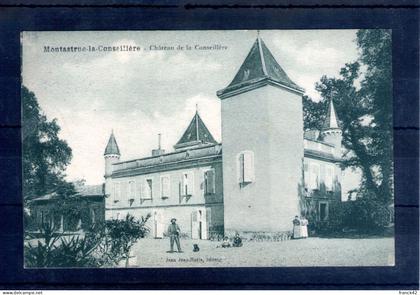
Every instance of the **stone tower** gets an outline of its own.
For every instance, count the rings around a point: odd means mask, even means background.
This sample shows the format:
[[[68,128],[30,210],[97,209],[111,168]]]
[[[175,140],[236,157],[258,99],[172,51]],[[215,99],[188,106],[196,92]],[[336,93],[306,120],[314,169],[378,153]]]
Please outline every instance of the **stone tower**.
[[[335,109],[332,98],[330,102],[327,115],[321,134],[323,141],[328,143],[334,145],[334,156],[337,158],[341,158],[342,136],[342,131],[338,123],[337,115]]]
[[[231,83],[225,88],[216,93],[221,100],[223,158],[223,175],[225,230],[227,234],[237,231],[274,232],[291,230],[294,216],[299,214],[299,187],[302,182],[303,142],[303,121],[302,98],[303,90],[288,77],[259,36],[258,36],[245,60]]]
[[[105,180],[105,194],[109,196],[111,192],[111,188],[110,177],[113,171],[113,167],[111,166],[115,163],[118,163],[120,159],[120,152],[114,135],[113,130],[108,141],[108,143],[105,149],[104,155],[105,163],[105,172],[104,176]]]

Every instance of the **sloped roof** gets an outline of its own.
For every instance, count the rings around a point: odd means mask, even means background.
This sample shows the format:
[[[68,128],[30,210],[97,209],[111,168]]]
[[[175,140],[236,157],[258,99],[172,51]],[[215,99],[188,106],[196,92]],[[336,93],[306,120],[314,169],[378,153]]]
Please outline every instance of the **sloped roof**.
[[[103,183],[98,185],[84,185],[80,187],[76,187],[76,194],[72,195],[71,198],[80,197],[94,197],[103,196],[104,194],[104,187]],[[59,199],[59,196],[57,192],[52,192],[33,199],[32,198],[31,202],[48,201]]]
[[[210,132],[202,120],[198,112],[196,112],[194,116],[189,125],[180,139],[174,147],[175,149],[180,147],[198,144],[208,143],[211,144],[215,144],[217,143],[214,139]]]
[[[180,167],[183,165],[189,165],[207,159],[208,161],[212,161],[216,159],[220,159],[222,154],[222,144],[209,144],[207,145],[191,147],[191,149],[178,151],[166,154],[144,158],[121,162],[115,163],[112,175],[114,177],[121,177],[129,175],[133,175],[157,172],[158,171],[166,171],[175,167]]]
[[[326,118],[323,126],[323,130],[330,129],[340,129],[340,127],[338,123],[337,116],[333,102],[332,98],[330,101],[330,102]]]
[[[116,140],[114,136],[114,133],[112,132],[105,150],[104,155],[109,155],[111,154],[120,155],[120,153]]]
[[[216,93],[219,97],[231,92],[236,91],[242,88],[248,87],[254,84],[264,82],[273,82],[292,89],[298,92],[303,93],[304,90],[291,80],[282,68],[277,62],[272,54],[260,37],[258,37],[254,43],[249,53],[231,83],[225,88]]]
[[[100,185],[85,185],[77,189],[76,189],[79,195],[80,194],[82,196],[96,196],[103,195],[104,193],[104,185],[102,184],[98,184]]]

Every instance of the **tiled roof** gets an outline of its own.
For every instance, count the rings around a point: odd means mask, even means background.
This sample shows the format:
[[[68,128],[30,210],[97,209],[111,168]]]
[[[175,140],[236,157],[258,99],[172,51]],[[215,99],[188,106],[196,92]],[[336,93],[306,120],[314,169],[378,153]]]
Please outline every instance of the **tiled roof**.
[[[338,123],[337,116],[333,102],[333,101],[331,98],[327,114],[323,127],[324,130],[329,129],[339,129],[340,127]]]
[[[104,193],[104,189],[103,184],[99,184],[101,185],[85,185],[77,189],[77,192],[82,196],[94,196],[103,195]]]
[[[158,156],[150,157],[128,161],[120,162],[113,165],[113,177],[118,176],[124,171],[130,170],[135,170],[140,173],[140,172],[152,169],[157,169],[160,167],[165,167],[165,169],[170,165],[179,165],[183,163],[193,162],[199,160],[204,159],[208,159],[220,157],[222,153],[222,144],[210,144],[206,146],[197,147],[187,150],[178,151],[171,153],[165,154]]]
[[[120,155],[120,152],[115,138],[113,132],[112,132],[105,150],[104,155],[108,155],[112,154],[116,155]]]
[[[206,143],[213,144],[218,143],[214,139],[210,132],[202,120],[198,112],[196,112],[188,127],[180,139],[174,147],[176,149],[180,147]]]
[[[220,90],[217,94],[219,97],[231,92],[237,91],[242,88],[248,87],[254,84],[265,82],[274,82],[292,89],[302,93],[303,89],[293,82],[277,62],[272,54],[263,41],[258,37],[254,43],[248,55],[232,81],[225,89]]]
[[[70,197],[92,197],[103,196],[104,194],[103,184],[99,184],[101,185],[86,185],[76,188],[76,194]],[[58,198],[58,194],[55,192],[53,192],[31,200],[31,202],[46,201],[48,201],[53,200]]]

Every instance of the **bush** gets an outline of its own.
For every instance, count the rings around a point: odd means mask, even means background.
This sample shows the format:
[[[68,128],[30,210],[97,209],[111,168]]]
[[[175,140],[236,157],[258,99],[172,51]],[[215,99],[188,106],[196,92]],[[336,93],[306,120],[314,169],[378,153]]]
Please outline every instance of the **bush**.
[[[341,235],[345,232],[350,232],[354,234],[382,234],[390,222],[390,213],[388,207],[382,203],[368,196],[363,198],[359,198],[354,201],[338,202],[331,202],[329,209],[329,217],[327,221],[317,221],[310,223],[311,227],[317,234],[326,235]]]
[[[348,213],[346,217],[344,225],[347,227],[357,229],[358,231],[366,233],[371,232],[379,232],[383,230],[390,222],[389,215],[389,211],[387,207],[383,204],[379,202],[372,198],[367,197],[365,198],[360,198],[354,201],[349,202],[350,207],[347,211]]]
[[[107,239],[107,248],[105,252],[110,254],[118,265],[118,262],[124,259],[128,259],[129,257],[130,250],[137,240],[144,237],[149,232],[149,228],[145,225],[147,221],[151,216],[149,213],[144,219],[142,216],[141,220],[136,220],[132,215],[127,215],[125,220],[110,220],[106,221],[105,236]]]
[[[150,215],[137,221],[133,216],[127,215],[124,220],[109,220],[92,228],[91,231],[84,236],[64,236],[61,234],[57,235],[49,225],[44,225],[41,231],[41,238],[34,247],[29,242],[25,246],[25,266],[30,267],[92,267],[115,266],[125,259],[128,261],[130,250],[137,240],[144,237],[148,233],[149,229],[145,225]]]

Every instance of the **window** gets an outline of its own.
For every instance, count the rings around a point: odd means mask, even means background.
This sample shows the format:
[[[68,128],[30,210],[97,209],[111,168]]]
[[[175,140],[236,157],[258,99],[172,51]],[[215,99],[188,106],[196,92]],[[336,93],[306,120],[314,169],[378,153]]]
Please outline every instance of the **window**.
[[[130,208],[133,204],[135,199],[135,181],[129,181],[128,184],[128,201]]]
[[[332,166],[330,165],[326,165],[325,170],[325,182],[326,190],[328,191],[332,191],[333,189],[333,179],[334,171]]]
[[[255,177],[254,174],[254,156],[253,152],[249,151],[243,151],[245,152],[241,152],[238,156],[238,162],[239,170],[238,168],[239,183],[243,184],[245,183],[249,183],[253,182]]]
[[[309,180],[310,176],[309,173],[308,169],[309,171],[308,163],[304,163],[304,187],[307,189],[309,186]]]
[[[309,188],[313,190],[318,189],[319,189],[319,175],[320,169],[318,164],[312,163],[311,163],[310,167],[309,184]]]
[[[153,194],[153,183],[152,179],[146,179],[146,181],[144,187],[144,192],[142,198],[143,199],[150,199],[151,201]]]
[[[184,172],[182,175],[182,183],[181,192],[183,196],[192,196],[193,192],[193,174],[189,172]]]
[[[134,199],[135,197],[135,181],[129,181],[129,199]]]
[[[95,224],[96,218],[95,210],[92,208],[90,208],[90,212],[91,222],[92,225]]]
[[[204,174],[204,190],[205,194],[215,194],[215,170],[213,169],[209,170],[207,170]]]
[[[136,198],[141,199],[142,197],[142,187],[141,182],[139,179],[136,183],[136,188],[135,188],[136,190],[135,195],[136,193]]]
[[[121,183],[120,184],[120,198],[122,198],[127,199],[128,195],[128,182],[123,182]]]
[[[120,184],[121,183],[118,182],[114,183],[114,200],[118,201],[119,200],[121,196]]]
[[[162,199],[169,198],[170,194],[170,180],[169,176],[161,176],[160,181],[161,179],[161,184],[160,188],[161,192],[161,197]]]

